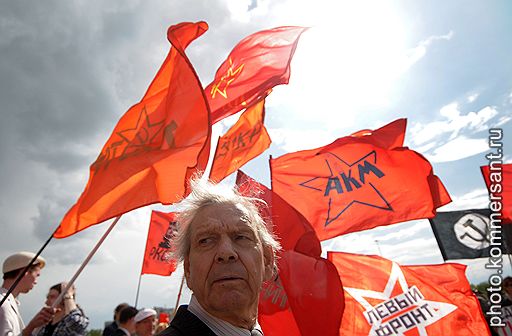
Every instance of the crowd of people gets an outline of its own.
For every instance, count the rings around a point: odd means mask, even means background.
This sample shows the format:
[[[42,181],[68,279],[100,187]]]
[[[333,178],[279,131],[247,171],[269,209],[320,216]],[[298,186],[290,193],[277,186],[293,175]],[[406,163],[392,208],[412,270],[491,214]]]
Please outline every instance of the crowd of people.
[[[103,336],[148,336],[157,334],[161,336],[228,335],[262,336],[263,332],[258,323],[258,301],[263,282],[273,278],[277,270],[276,255],[281,248],[273,233],[268,228],[258,211],[258,200],[240,195],[236,190],[225,186],[193,181],[191,195],[183,202],[178,219],[178,232],[174,243],[176,259],[183,263],[185,278],[193,294],[189,304],[180,306],[170,323],[157,324],[157,311],[148,308],[138,309],[127,304],[119,304],[114,311],[114,321],[104,329]],[[0,336],[34,335],[39,336],[85,335],[90,320],[75,301],[75,288],[64,282],[54,285],[49,289],[44,307],[25,325],[20,313],[18,294],[30,292],[46,263],[42,257],[35,258],[34,253],[18,252],[5,259],[3,265],[3,281],[0,298],[6,298],[0,309]],[[506,303],[512,304],[512,277],[504,280]],[[17,277],[20,282],[14,287]],[[10,288],[15,289],[7,295]]]

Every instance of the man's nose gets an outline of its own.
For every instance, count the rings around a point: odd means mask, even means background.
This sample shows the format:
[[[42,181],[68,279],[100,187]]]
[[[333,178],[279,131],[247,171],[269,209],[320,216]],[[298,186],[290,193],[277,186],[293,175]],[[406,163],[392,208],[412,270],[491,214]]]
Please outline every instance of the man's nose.
[[[217,262],[222,263],[232,262],[237,260],[238,259],[238,255],[232,241],[229,237],[222,237],[219,243],[217,251],[216,260]]]

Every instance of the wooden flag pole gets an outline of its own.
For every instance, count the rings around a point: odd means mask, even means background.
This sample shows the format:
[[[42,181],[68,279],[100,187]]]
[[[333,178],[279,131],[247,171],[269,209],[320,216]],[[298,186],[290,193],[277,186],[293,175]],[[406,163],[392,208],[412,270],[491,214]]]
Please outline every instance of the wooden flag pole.
[[[26,273],[34,263],[52,239],[54,235],[58,228],[58,226],[35,255],[30,262],[17,277],[16,280],[10,287],[0,302],[0,308],[2,305],[6,300],[19,283]]]
[[[175,307],[171,320],[175,316],[177,311],[181,295],[183,286],[185,279],[185,275],[183,275],[182,278],[179,290]]]
[[[52,308],[56,308],[61,302],[63,297],[67,292],[70,287],[71,287],[82,271],[97,251],[105,239],[112,230],[122,216],[122,214],[115,219],[96,245],[91,251],[82,264],[67,284],[67,286],[61,292],[57,299],[53,302]]]

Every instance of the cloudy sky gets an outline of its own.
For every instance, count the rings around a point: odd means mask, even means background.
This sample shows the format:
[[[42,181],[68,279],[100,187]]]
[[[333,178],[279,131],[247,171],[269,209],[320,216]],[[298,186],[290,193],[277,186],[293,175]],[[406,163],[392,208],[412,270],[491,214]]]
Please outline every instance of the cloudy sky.
[[[479,169],[486,161],[488,128],[504,128],[506,163],[511,161],[512,110],[511,3],[507,1],[435,1],[423,2],[395,1],[203,0],[30,1],[3,1],[0,5],[0,101],[2,105],[0,129],[0,260],[18,249],[36,251],[51,234],[64,214],[79,196],[88,178],[88,166],[93,162],[120,116],[141,98],[169,49],[166,33],[168,26],[185,21],[206,20],[210,30],[190,46],[187,52],[205,86],[210,82],[217,68],[240,39],[259,30],[284,25],[303,25],[313,27],[302,36],[293,61],[290,85],[278,87],[268,99],[266,123],[273,141],[269,151],[243,168],[247,173],[269,186],[268,155],[278,156],[287,152],[321,146],[360,129],[376,128],[400,117],[408,118],[407,145],[425,155],[455,201],[441,210],[480,208],[487,206],[486,191]],[[114,306],[123,301],[134,303],[151,209],[170,210],[156,205],[135,211],[123,217],[77,281],[78,301],[90,317],[92,327],[99,327],[111,317]],[[416,221],[344,236],[324,243],[323,248],[381,255],[405,264],[436,263],[443,261],[427,221]],[[29,295],[20,297],[26,323],[41,306],[49,286],[70,278],[107,228],[103,223],[67,239],[52,241],[43,254],[49,262],[37,286]],[[142,279],[139,306],[174,306],[182,271],[168,277],[145,275]],[[488,278],[481,261],[470,263],[467,275],[473,283]],[[216,134],[224,132],[235,119],[231,118],[215,128]]]

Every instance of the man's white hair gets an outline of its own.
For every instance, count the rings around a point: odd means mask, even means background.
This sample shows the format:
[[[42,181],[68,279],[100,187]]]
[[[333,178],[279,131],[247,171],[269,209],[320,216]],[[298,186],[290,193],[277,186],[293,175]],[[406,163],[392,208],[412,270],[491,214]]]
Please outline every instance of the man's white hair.
[[[219,184],[215,184],[209,181],[202,181],[198,179],[192,179],[190,183],[192,191],[189,196],[180,203],[180,209],[177,218],[178,231],[176,236],[174,248],[174,258],[178,261],[182,261],[189,255],[191,244],[191,223],[199,212],[206,207],[213,205],[231,205],[241,210],[244,214],[244,218],[255,230],[264,248],[270,247],[274,256],[274,269],[277,270],[276,261],[276,253],[282,249],[274,234],[269,228],[272,223],[266,223],[259,214],[257,203],[265,203],[261,200],[256,198],[241,196],[236,188],[233,188]]]

